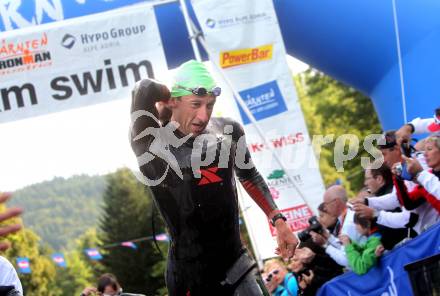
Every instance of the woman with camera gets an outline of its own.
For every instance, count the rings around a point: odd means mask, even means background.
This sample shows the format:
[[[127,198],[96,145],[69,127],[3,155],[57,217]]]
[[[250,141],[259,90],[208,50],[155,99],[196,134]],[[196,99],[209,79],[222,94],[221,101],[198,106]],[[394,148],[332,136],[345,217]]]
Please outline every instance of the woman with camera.
[[[417,207],[421,204],[427,202],[440,213],[440,136],[430,136],[425,142],[425,151],[424,153],[427,165],[432,169],[429,171],[424,170],[418,160],[414,158],[410,158],[403,156],[403,163],[395,163],[392,170],[397,177],[394,181],[398,198],[405,207],[406,209],[411,210]],[[419,185],[409,192],[403,181],[404,177],[406,179],[411,179]]]

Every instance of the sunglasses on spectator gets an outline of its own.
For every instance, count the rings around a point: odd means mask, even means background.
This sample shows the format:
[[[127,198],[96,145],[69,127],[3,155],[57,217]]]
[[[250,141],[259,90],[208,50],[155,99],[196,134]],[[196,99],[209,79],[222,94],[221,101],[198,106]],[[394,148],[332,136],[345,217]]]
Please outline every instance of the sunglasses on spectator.
[[[195,95],[203,97],[209,94],[216,96],[216,97],[220,95],[221,93],[221,88],[219,87],[214,87],[213,89],[209,90],[208,91],[205,87],[201,87],[189,88],[178,85],[177,84],[177,88],[183,89],[189,91]]]
[[[272,279],[273,275],[276,275],[280,272],[278,271],[280,270],[276,269],[272,271],[266,276],[265,280],[266,282],[270,282]]]

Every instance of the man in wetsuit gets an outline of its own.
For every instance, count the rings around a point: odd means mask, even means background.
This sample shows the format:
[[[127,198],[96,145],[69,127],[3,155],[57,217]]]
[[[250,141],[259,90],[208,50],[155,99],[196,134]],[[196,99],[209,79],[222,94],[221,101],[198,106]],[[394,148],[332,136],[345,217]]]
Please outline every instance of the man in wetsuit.
[[[131,145],[137,157],[141,172],[140,180],[151,187],[155,201],[166,223],[171,239],[166,276],[166,281],[170,296],[225,295],[268,295],[259,277],[255,262],[249,257],[240,240],[239,229],[239,212],[235,180],[235,175],[249,194],[265,213],[277,230],[278,250],[284,258],[292,257],[297,244],[297,240],[285,222],[285,218],[278,210],[263,179],[254,166],[245,142],[243,129],[237,122],[223,118],[211,118],[213,108],[220,90],[203,64],[192,60],[181,65],[177,70],[171,92],[163,85],[155,81],[147,79],[138,82],[133,90],[132,105]]]

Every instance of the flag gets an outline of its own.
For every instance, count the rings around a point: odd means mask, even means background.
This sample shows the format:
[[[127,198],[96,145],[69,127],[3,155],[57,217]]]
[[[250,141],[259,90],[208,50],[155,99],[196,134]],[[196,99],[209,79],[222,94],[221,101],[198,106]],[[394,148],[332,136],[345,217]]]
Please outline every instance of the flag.
[[[158,241],[169,241],[169,238],[167,234],[165,233],[161,233],[163,234],[159,234],[155,236],[155,239]]]
[[[99,249],[93,248],[89,248],[91,249],[86,249],[85,251],[87,255],[88,255],[91,260],[101,260],[102,258],[102,256],[98,250]]]
[[[133,242],[127,241],[128,242],[123,242],[122,241],[121,246],[128,247],[133,249],[137,249],[137,245]]]
[[[52,259],[56,265],[60,266],[61,267],[66,268],[67,266],[64,255],[60,253],[57,253],[52,255]]]
[[[16,259],[16,262],[19,269],[19,272],[25,274],[30,274],[31,272],[30,263],[28,258],[24,257],[20,257]]]

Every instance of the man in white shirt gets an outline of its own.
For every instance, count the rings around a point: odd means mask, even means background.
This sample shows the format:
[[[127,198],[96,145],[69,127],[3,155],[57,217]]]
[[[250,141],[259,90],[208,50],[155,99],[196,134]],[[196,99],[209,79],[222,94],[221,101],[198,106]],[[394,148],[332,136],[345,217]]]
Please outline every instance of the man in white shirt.
[[[411,121],[400,128],[396,133],[396,141],[398,145],[402,144],[403,140],[409,142],[412,134],[423,134],[428,133],[438,135],[440,135],[440,108],[435,109],[435,114],[433,118],[426,118],[424,119],[420,118],[416,118]]]
[[[370,219],[377,218],[377,223],[384,225],[391,228],[397,228],[406,227],[414,225],[413,229],[419,234],[432,225],[439,221],[439,217],[435,209],[431,207],[427,202],[423,204],[411,211],[407,210],[401,205],[394,189],[391,193],[383,195],[379,197],[370,197],[366,199],[367,206],[363,204],[363,200],[354,200],[354,210],[362,216]],[[390,167],[397,162],[402,162],[402,153],[400,147],[397,143],[395,131],[389,131],[384,134],[385,142],[378,147],[381,151],[384,158],[384,163]],[[410,181],[404,181],[410,192],[417,184]],[[386,212],[400,206],[402,207],[402,213],[398,213]],[[418,154],[413,156],[419,159],[419,162],[426,165],[422,154]]]
[[[354,211],[353,211],[347,207],[347,202],[348,198],[346,190],[341,185],[335,185],[328,188],[324,194],[323,200],[325,205],[325,209],[328,214],[339,218],[332,233],[326,231],[321,235],[312,231],[310,233],[314,242],[323,247],[328,255],[337,263],[342,266],[349,267],[348,262],[343,245],[339,241],[338,236],[342,234],[349,236],[351,240],[361,244],[365,242],[367,238],[361,235],[356,231],[356,227],[353,220],[354,216]]]
[[[16,271],[11,263],[5,258],[1,256],[0,257],[0,287],[9,286],[14,286],[15,290],[16,290],[21,293],[19,294],[23,296],[23,291],[21,283],[19,279]]]

